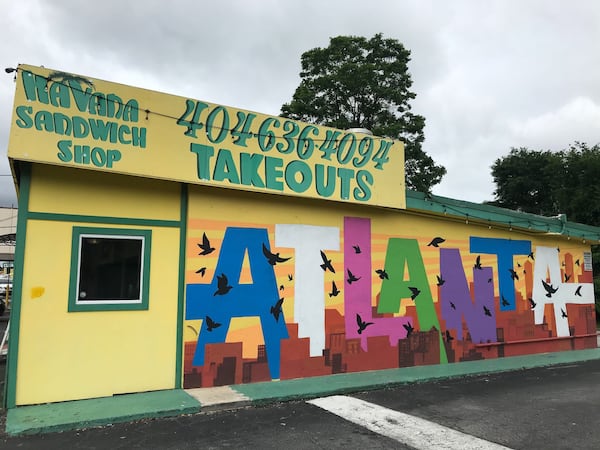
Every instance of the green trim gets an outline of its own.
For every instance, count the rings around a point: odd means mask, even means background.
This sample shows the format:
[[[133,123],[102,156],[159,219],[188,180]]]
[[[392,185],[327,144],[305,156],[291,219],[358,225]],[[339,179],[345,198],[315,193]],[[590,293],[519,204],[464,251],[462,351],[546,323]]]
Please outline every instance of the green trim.
[[[150,219],[130,218],[103,216],[95,216],[72,214],[64,214],[40,212],[29,212],[29,218],[33,220],[46,220],[51,221],[74,222],[99,223],[104,223],[122,225],[168,227],[179,227],[179,221],[173,220],[158,220]]]
[[[31,177],[31,165],[27,163],[19,164],[20,173],[19,188],[18,213],[16,235],[16,242],[14,262],[15,263],[13,279],[13,292],[11,304],[11,310],[10,331],[5,388],[5,404],[6,408],[14,408],[16,404],[17,369],[19,346],[20,324],[25,249],[29,202]]]
[[[149,306],[149,289],[152,230],[146,230],[123,229],[111,228],[81,227],[75,226],[73,228],[71,254],[70,280],[69,285],[68,312],[143,310],[148,310]],[[144,238],[142,270],[142,283],[140,291],[141,301],[137,303],[119,303],[116,299],[114,303],[98,303],[91,301],[87,303],[77,302],[79,263],[80,239],[82,234],[93,234],[103,236],[115,236],[140,237]]]
[[[177,318],[176,343],[175,387],[177,390],[182,388],[183,331],[184,315],[185,289],[185,267],[187,228],[188,200],[188,191],[186,183],[181,185],[180,216],[180,231],[179,264],[178,295]]]
[[[493,227],[520,229],[532,233],[543,233],[563,235],[566,239],[570,237],[594,241],[600,241],[600,227],[591,226],[572,222],[568,222],[564,214],[556,217],[546,217],[533,214],[520,212],[485,204],[478,204],[407,190],[406,195],[406,202],[408,211],[438,214],[463,221],[467,220]]]

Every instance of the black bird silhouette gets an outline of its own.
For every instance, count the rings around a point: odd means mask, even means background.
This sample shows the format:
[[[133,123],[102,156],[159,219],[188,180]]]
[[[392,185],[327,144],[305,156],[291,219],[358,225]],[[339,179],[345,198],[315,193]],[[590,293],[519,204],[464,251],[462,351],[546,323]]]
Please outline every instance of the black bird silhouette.
[[[355,252],[355,254],[360,254],[361,252],[360,246],[358,245],[353,245],[353,248]]]
[[[564,275],[565,279],[565,282],[568,282],[571,277],[571,275],[565,273]]]
[[[451,308],[456,310],[456,308],[455,304],[451,301],[449,302],[451,307]]]
[[[491,312],[485,305],[483,306],[484,312],[484,313],[486,316],[490,316],[491,318]]]
[[[551,298],[552,294],[556,293],[559,287],[555,288],[550,284],[546,283],[543,279],[542,282],[543,286],[547,293],[546,292],[546,297]]]
[[[476,258],[476,261],[474,265],[474,269],[481,270],[482,270],[481,262],[480,260],[480,256],[479,254]]]
[[[528,255],[528,259],[529,258],[533,260],[535,260],[534,255],[533,251],[532,253],[531,251]]]
[[[494,280],[492,278],[488,278],[487,282],[490,283]]]
[[[442,243],[446,240],[440,237],[436,237],[431,240],[431,242],[426,246],[430,246],[437,247]]]
[[[358,326],[358,334],[362,334],[363,331],[369,326],[373,324],[373,322],[364,322],[359,314],[356,314],[356,319]]]
[[[450,342],[455,338],[453,338],[448,330],[446,330],[445,333],[446,338],[446,342]]]
[[[225,274],[221,274],[221,276],[217,276],[217,290],[213,295],[213,296],[220,295],[224,295],[228,293],[232,288],[232,286],[229,286],[227,277]]]
[[[333,297],[337,296],[340,292],[340,290],[338,289],[336,284],[335,281],[332,281],[332,288],[330,294],[329,292],[329,297]]]
[[[280,285],[279,290],[282,291],[285,289],[284,286],[285,285]]]
[[[565,311],[563,311],[565,310],[561,308],[561,314],[562,318],[566,318],[568,317]]]
[[[575,292],[576,297],[577,296],[581,296],[580,297],[582,296],[581,291],[582,286],[578,286]]]
[[[276,303],[275,305],[270,307],[270,312],[274,317],[277,322],[282,311],[282,304],[284,300],[284,298],[280,298]]]
[[[517,263],[517,267],[519,267],[520,269],[521,265],[518,261]]]
[[[537,304],[532,298],[528,298],[528,300],[530,304],[531,309],[534,309],[535,308]]]
[[[356,277],[348,268],[347,270],[348,276],[347,280],[348,284],[353,284],[351,283],[360,280],[361,277]]]
[[[221,323],[218,323],[214,321],[209,317],[211,316],[206,316],[205,318],[206,328],[207,326],[207,331],[211,332],[215,328],[217,328],[221,326]]]
[[[200,273],[203,278],[205,276],[206,268],[207,267],[203,267],[201,268],[194,273]]]
[[[509,306],[510,304],[504,297],[503,295],[501,301],[503,306]]]
[[[411,295],[411,299],[413,300],[422,292],[416,287],[408,287],[412,294]]]
[[[560,252],[560,247],[557,247],[557,251]]]
[[[281,254],[277,253],[273,254],[267,248],[263,242],[262,247],[263,253],[264,255],[267,259],[270,265],[274,266],[278,263],[282,263],[292,258],[283,258],[279,256]]]
[[[389,277],[385,269],[377,269],[375,272],[377,273],[380,279],[389,279]]]
[[[578,266],[580,266],[580,260],[578,259],[576,259],[575,264]]]
[[[442,286],[445,282],[445,281],[440,275],[436,275],[437,281],[437,286]]]
[[[200,249],[203,251],[198,254],[203,256],[211,253],[216,249],[213,247],[211,247],[210,242],[208,238],[204,232],[203,235],[203,240],[201,244],[199,243],[197,244]]]
[[[335,271],[332,265],[331,264],[331,260],[326,258],[328,257],[326,255],[323,251],[320,251],[320,252],[323,262],[324,263],[319,266],[325,271],[327,271],[328,268],[332,273],[335,273]]]
[[[403,324],[403,326],[407,332],[406,338],[407,337],[409,337],[412,333],[414,330],[414,329],[411,323],[409,322],[405,324]]]
[[[511,275],[512,280],[519,280],[518,274],[511,268],[508,269]]]
[[[293,281],[293,276],[292,274],[288,274],[288,279],[289,281]]]

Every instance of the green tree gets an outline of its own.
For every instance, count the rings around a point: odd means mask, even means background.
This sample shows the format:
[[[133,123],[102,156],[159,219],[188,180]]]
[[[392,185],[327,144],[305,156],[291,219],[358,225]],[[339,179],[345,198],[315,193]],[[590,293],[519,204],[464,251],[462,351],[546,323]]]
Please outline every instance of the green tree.
[[[600,226],[600,145],[595,145],[591,147],[584,143],[577,142],[563,153],[563,163],[564,167],[562,187],[559,191],[559,203],[569,219],[591,225]]]
[[[563,213],[572,221],[595,226],[600,226],[600,151],[600,145],[589,146],[584,143],[576,142],[568,148],[557,152],[532,150],[525,148],[513,148],[507,156],[497,159],[492,166],[492,176],[497,188],[494,192],[495,200],[487,203],[499,206],[547,216],[553,216]],[[592,249],[594,281],[596,300],[596,310],[600,315],[600,245],[593,245]]]
[[[411,52],[395,39],[384,39],[380,33],[369,39],[353,36],[340,36],[332,38],[327,48],[315,48],[301,54],[301,81],[290,102],[283,105],[280,116],[341,129],[356,128],[367,128],[376,135],[401,140],[405,143],[406,184],[408,188],[428,193],[433,186],[439,183],[446,172],[444,167],[436,164],[422,148],[425,118],[412,113],[410,102],[416,95],[410,90],[412,82],[408,69]]]
[[[535,151],[522,147],[511,149],[509,155],[496,160],[492,167],[492,175],[497,188],[494,192],[495,200],[488,203],[507,208],[542,215],[558,215],[559,205],[556,196],[561,184],[564,170],[562,163],[562,153],[547,151]]]
[[[600,226],[600,186],[597,182],[600,178],[600,145],[589,147],[586,143],[576,142],[567,149],[559,151],[537,151],[524,148],[513,148],[507,156],[497,159],[492,166],[492,176],[497,189],[493,192],[496,199],[488,204],[549,216],[565,213],[570,220],[595,226]]]

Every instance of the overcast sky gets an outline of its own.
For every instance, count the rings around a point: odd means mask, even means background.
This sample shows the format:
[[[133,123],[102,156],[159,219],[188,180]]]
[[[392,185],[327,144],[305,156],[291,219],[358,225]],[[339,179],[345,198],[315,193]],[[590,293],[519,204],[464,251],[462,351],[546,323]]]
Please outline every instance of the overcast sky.
[[[328,45],[330,37],[348,35],[371,37],[378,32],[402,42],[411,52],[410,70],[416,99],[412,103],[413,111],[426,117],[424,150],[447,169],[447,176],[432,191],[438,195],[475,202],[493,199],[494,184],[490,175],[492,162],[508,153],[511,147],[525,146],[539,150],[560,150],[577,140],[592,145],[600,143],[600,2],[593,0],[487,1],[365,0],[251,0],[163,0],[103,0],[97,3],[77,0],[0,0],[0,57],[4,68],[23,63],[45,67],[278,116],[282,104],[289,101],[300,81],[300,55],[307,50]],[[0,207],[17,203],[6,155],[14,92],[13,75],[1,72],[0,82]]]

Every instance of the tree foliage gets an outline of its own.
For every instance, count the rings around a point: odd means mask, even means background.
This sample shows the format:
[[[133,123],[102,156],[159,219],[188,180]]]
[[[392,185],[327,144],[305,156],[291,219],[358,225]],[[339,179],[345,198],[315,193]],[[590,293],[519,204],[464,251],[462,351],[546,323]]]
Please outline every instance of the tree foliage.
[[[281,107],[281,116],[340,129],[357,128],[367,128],[376,135],[403,140],[405,145],[406,171],[406,183],[408,188],[426,192],[439,183],[446,172],[444,167],[436,164],[423,148],[425,118],[412,113],[410,102],[416,95],[410,90],[412,82],[408,69],[411,52],[395,39],[384,39],[380,33],[369,39],[353,36],[340,36],[332,38],[327,48],[315,48],[301,54],[301,82],[290,101]]]
[[[497,159],[492,167],[492,175],[496,185],[495,198],[490,204],[542,215],[553,216],[563,213],[572,221],[600,227],[600,145],[589,146],[584,143],[576,142],[567,149],[555,152],[547,151],[536,151],[525,148],[513,148],[507,156]],[[594,281],[596,297],[596,309],[600,314],[600,245],[592,246]]]
[[[565,213],[570,220],[595,226],[600,226],[600,155],[600,144],[590,147],[584,143],[576,142],[567,149],[555,152],[530,150],[526,148],[512,148],[508,156],[496,160],[492,166],[492,175],[496,186],[495,199],[491,204],[532,213],[549,216]]]

